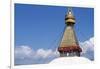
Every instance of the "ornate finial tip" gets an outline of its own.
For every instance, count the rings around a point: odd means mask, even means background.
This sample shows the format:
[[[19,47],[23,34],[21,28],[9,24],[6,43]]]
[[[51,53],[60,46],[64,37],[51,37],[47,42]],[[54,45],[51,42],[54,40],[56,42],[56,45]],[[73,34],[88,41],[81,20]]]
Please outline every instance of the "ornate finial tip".
[[[73,15],[72,8],[68,8],[68,10],[67,14],[65,18],[66,23],[75,23],[75,19]]]
[[[72,14],[72,8],[70,8],[72,7],[68,8],[68,14]]]

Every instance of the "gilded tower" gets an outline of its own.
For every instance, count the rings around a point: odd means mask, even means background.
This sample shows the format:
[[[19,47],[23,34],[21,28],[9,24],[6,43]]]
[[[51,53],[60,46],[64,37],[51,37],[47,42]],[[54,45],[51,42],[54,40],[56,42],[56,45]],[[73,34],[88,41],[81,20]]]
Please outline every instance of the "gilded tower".
[[[61,57],[72,56],[80,56],[80,52],[82,52],[82,50],[79,46],[78,41],[75,34],[74,27],[75,22],[75,18],[72,11],[72,8],[68,8],[68,11],[65,17],[65,21],[66,27],[62,38],[59,48],[58,46],[58,50],[59,52]]]

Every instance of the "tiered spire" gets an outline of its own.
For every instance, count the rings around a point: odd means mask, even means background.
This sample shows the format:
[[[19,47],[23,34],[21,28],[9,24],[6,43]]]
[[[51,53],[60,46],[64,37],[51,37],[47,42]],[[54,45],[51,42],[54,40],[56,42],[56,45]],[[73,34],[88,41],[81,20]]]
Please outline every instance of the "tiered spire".
[[[82,51],[80,47],[79,46],[75,33],[74,28],[75,21],[75,17],[74,17],[72,12],[72,8],[68,8],[68,11],[66,16],[65,19],[66,28],[64,32],[63,37],[61,41],[60,46],[58,48],[59,53],[60,51],[60,55],[61,57],[66,56],[80,56],[80,52]]]

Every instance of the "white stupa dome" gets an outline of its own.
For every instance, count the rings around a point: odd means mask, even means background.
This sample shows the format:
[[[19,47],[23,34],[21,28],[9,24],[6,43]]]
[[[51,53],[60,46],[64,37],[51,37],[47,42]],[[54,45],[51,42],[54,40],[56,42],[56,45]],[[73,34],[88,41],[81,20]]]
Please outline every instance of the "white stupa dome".
[[[60,57],[53,60],[48,64],[56,64],[65,65],[78,64],[84,64],[93,62],[88,59],[84,57],[78,57],[74,56],[76,57]]]

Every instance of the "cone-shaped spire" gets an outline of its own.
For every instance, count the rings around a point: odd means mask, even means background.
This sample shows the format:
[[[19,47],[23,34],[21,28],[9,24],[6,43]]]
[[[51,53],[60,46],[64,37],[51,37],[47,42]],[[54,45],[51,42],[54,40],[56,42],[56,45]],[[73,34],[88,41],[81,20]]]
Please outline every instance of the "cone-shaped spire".
[[[68,8],[68,10],[67,14],[65,18],[65,23],[67,24],[64,32],[63,37],[61,41],[60,46],[58,49],[59,53],[60,51],[60,56],[80,56],[80,52],[82,51],[80,47],[79,46],[78,41],[76,37],[74,29],[75,19],[72,12],[72,8]]]

